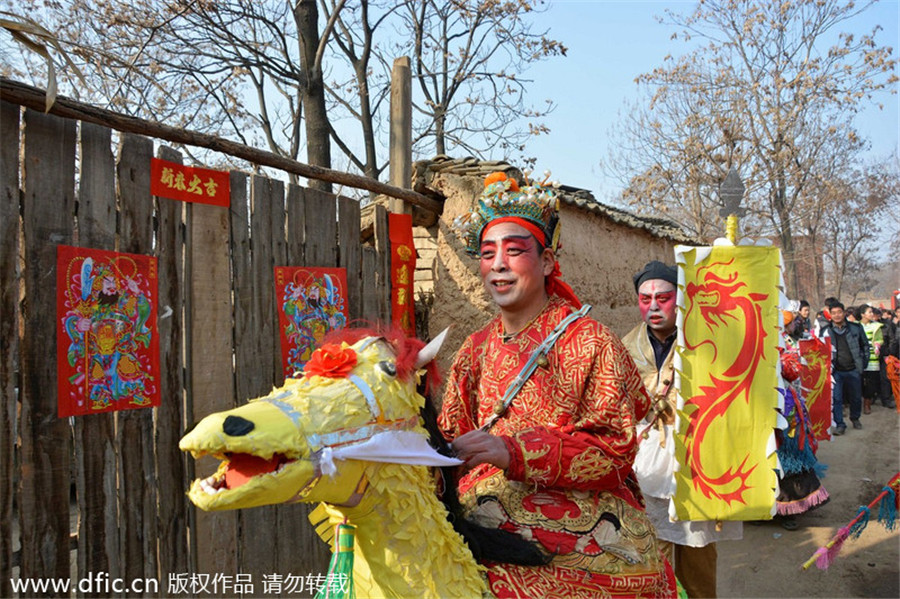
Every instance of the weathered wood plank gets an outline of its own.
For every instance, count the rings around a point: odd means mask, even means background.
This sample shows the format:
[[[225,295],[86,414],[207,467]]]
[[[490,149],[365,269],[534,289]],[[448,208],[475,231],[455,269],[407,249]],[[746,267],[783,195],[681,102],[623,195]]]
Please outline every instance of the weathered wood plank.
[[[305,206],[304,189],[298,185],[292,184],[288,186],[286,200],[287,226],[287,265],[294,266],[300,266],[305,264],[304,251]]]
[[[232,322],[229,222],[230,214],[227,208],[201,204],[187,204],[185,272],[186,288],[185,310],[187,347],[187,412],[191,423],[211,413],[235,407],[235,396],[233,368],[232,327],[224,324]],[[209,513],[197,511],[192,546],[196,551],[196,571],[205,574],[232,574],[238,571],[236,558],[237,538],[237,518],[234,512]],[[205,477],[213,473],[218,464],[211,458],[205,458],[194,463],[195,477]]]
[[[388,212],[382,205],[376,205],[375,210],[374,227],[376,258],[376,284],[377,318],[385,324],[391,324],[391,296],[390,273],[390,245],[388,219]]]
[[[50,357],[56,342],[56,282],[57,244],[71,244],[73,231],[75,165],[75,122],[27,110],[24,117],[24,198],[23,223],[25,270],[24,336],[21,369],[21,500],[19,504],[21,531],[21,578],[50,577],[68,578],[70,574],[69,539],[69,511],[71,431],[67,421],[57,417],[57,380],[56,361]]]
[[[125,410],[117,413],[117,429],[120,458],[119,467],[119,506],[123,577],[127,580],[157,577],[157,541],[158,527],[156,466],[154,449],[153,414],[151,409]],[[120,252],[149,255],[153,253],[153,201],[150,191],[150,162],[153,155],[153,141],[149,138],[128,134],[122,136],[117,166],[117,174],[120,208]]]
[[[360,242],[360,207],[358,202],[349,198],[338,196],[338,230],[339,266],[346,268],[349,317],[351,321],[362,317],[362,275],[361,271],[362,253]]]
[[[158,220],[157,248],[159,281],[159,312],[161,404],[157,411],[156,441],[157,461],[156,470],[159,482],[159,578],[161,586],[167,584],[170,574],[182,574],[190,571],[188,542],[189,512],[193,510],[185,495],[189,481],[187,476],[186,457],[178,448],[178,443],[185,429],[184,409],[183,340],[183,292],[184,227],[183,223],[184,203],[165,198],[156,198]],[[171,148],[159,147],[158,156],[165,160],[178,163],[182,161],[180,154]]]
[[[280,246],[283,252],[284,231],[273,231],[273,211],[283,211],[283,185],[278,181],[254,175],[251,179],[251,224],[252,268],[251,279],[254,290],[256,325],[254,332],[254,339],[256,350],[254,372],[239,373],[239,378],[251,375],[256,383],[247,396],[238,398],[242,401],[268,392],[272,387],[273,381],[280,379],[280,358],[276,359],[274,348],[277,347],[277,316],[275,310],[274,279],[274,236],[279,235],[282,240]]]
[[[255,390],[261,388],[259,381],[254,381],[249,373],[255,372],[257,344],[255,333],[257,325],[254,303],[256,300],[252,277],[252,258],[250,234],[250,209],[247,187],[249,178],[247,174],[232,170],[230,174],[231,196],[231,228],[233,292],[234,304],[235,381],[235,393],[239,404],[254,396]]]
[[[74,419],[76,491],[79,511],[77,564],[79,577],[84,578],[95,572],[106,572],[113,578],[121,577],[118,518],[115,427],[115,415],[110,413],[88,415]],[[78,246],[97,249],[116,250],[116,195],[115,162],[111,147],[111,129],[84,122],[81,128],[81,173],[78,203]]]
[[[271,264],[265,267],[261,282],[270,292],[271,321],[272,333],[269,339],[273,370],[272,386],[282,386],[285,378],[282,365],[278,315],[282,299],[276,295],[274,281],[274,267],[287,265],[286,219],[285,204],[285,190],[283,182],[270,179],[271,184],[269,217],[270,215]]]
[[[379,319],[379,312],[377,286],[377,253],[374,247],[364,245],[362,248],[362,262],[361,318],[369,322],[373,323]]]
[[[304,193],[305,199],[305,231],[304,240],[305,262],[307,266],[316,267],[333,267],[337,265],[337,246],[336,204],[334,195],[311,189],[306,189]]]
[[[236,357],[240,356],[236,373],[236,386],[239,403],[267,393],[272,387],[276,374],[276,363],[273,348],[277,343],[276,328],[272,321],[275,317],[273,272],[274,264],[273,248],[279,244],[272,238],[280,233],[273,230],[273,211],[283,211],[283,188],[279,182],[255,174],[251,179],[250,245],[251,249],[250,269],[240,281],[241,295],[248,294],[251,300],[251,315],[252,327],[241,327],[242,335],[236,341]],[[254,580],[261,581],[264,574],[271,573],[277,558],[277,537],[284,532],[277,530],[277,507],[267,506],[240,511],[239,559],[241,572],[249,574]],[[283,224],[280,232],[282,253],[284,233]],[[235,268],[235,288],[238,289],[237,270]],[[280,372],[280,359],[277,368]]]
[[[10,580],[12,571],[12,557],[15,540],[13,536],[14,471],[15,463],[13,458],[16,435],[17,374],[19,361],[18,318],[19,281],[17,275],[18,256],[20,236],[19,229],[19,139],[20,107],[15,105],[0,101],[0,348],[0,456],[0,596],[12,597]]]

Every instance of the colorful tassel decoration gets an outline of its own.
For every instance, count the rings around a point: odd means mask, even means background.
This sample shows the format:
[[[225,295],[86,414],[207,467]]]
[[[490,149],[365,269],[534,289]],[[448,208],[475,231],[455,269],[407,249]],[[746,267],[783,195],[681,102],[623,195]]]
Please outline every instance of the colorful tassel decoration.
[[[895,490],[889,486],[883,488],[884,494],[879,505],[879,511],[877,521],[883,525],[889,531],[893,531],[897,524],[897,494]]]
[[[870,515],[870,508],[866,506],[860,506],[856,517],[852,522],[850,529],[850,535],[854,538],[859,538],[863,530],[868,526]]]
[[[325,583],[316,595],[316,599],[355,599],[355,591],[353,583],[353,574],[355,531],[356,527],[344,522],[336,526],[334,546],[334,551],[329,566]]]
[[[885,525],[888,530],[892,530],[896,522],[897,503],[896,496],[897,489],[900,489],[900,472],[898,472],[888,483],[874,500],[867,506],[861,506],[856,516],[853,520],[840,530],[824,547],[817,549],[813,556],[803,564],[802,569],[808,569],[814,562],[819,570],[825,570],[833,563],[847,538],[851,536],[858,537],[867,526],[872,508],[880,502],[878,521]]]

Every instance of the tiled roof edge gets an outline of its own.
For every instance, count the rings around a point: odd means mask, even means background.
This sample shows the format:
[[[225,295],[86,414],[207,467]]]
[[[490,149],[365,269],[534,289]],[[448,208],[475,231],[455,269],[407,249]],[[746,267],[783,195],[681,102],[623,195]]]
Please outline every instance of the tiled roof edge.
[[[615,222],[632,228],[645,230],[658,237],[681,243],[695,244],[697,241],[684,233],[676,223],[663,217],[653,217],[634,214],[626,210],[604,204],[597,200],[589,190],[560,185],[560,198],[562,202],[576,209],[606,217]],[[426,186],[432,177],[438,174],[452,174],[469,177],[483,177],[493,172],[500,171],[521,175],[521,170],[504,161],[486,161],[471,157],[455,159],[442,154],[432,159],[416,161],[413,166],[413,175],[416,188],[420,185]]]

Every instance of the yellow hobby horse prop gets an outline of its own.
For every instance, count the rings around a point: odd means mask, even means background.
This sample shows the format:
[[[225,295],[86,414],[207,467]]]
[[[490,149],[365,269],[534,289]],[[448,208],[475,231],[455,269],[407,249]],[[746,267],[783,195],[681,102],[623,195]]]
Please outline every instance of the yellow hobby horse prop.
[[[209,454],[222,461],[214,475],[193,482],[188,497],[202,510],[227,510],[290,502],[314,502],[322,504],[309,516],[319,535],[335,549],[334,526],[345,522],[355,527],[356,549],[351,579],[356,593],[366,597],[481,597],[489,594],[481,561],[537,565],[548,560],[534,545],[506,531],[482,528],[461,518],[454,479],[446,481],[439,497],[434,467],[450,477],[460,461],[452,458],[435,425],[434,409],[416,389],[427,368],[435,374],[433,360],[444,337],[443,333],[428,345],[395,331],[344,328],[318,348],[297,378],[286,379],[284,386],[241,407],[207,416],[181,439],[180,448],[197,458]]]

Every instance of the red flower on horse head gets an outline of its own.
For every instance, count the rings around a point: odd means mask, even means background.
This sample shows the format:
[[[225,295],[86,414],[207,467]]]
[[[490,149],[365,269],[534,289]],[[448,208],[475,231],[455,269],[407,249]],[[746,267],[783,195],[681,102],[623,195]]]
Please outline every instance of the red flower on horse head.
[[[345,378],[357,364],[357,354],[351,347],[338,344],[324,344],[314,352],[304,367],[304,377],[319,376],[330,378]]]

